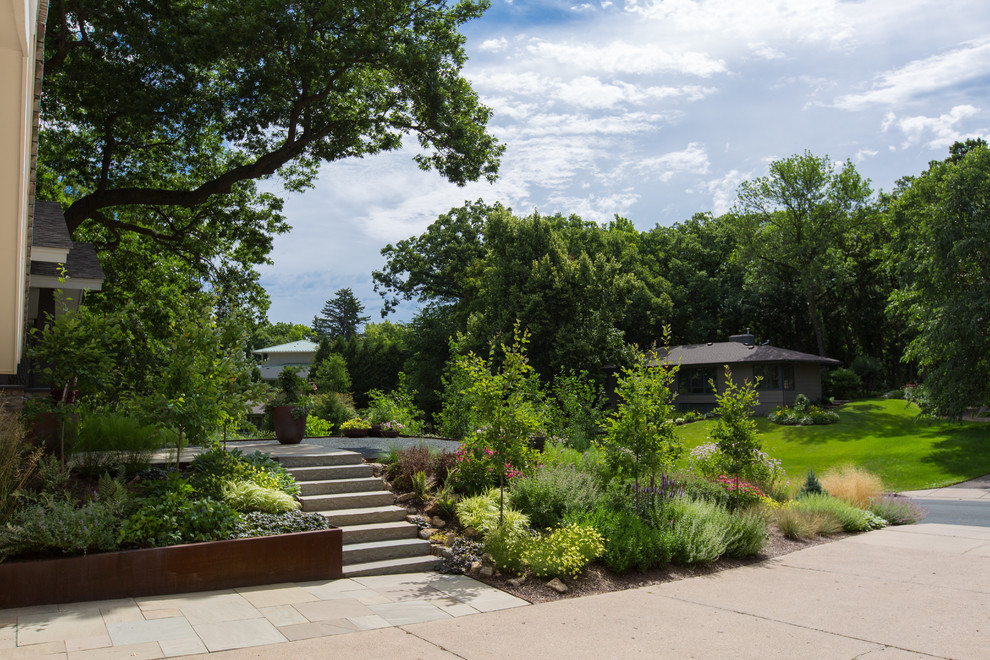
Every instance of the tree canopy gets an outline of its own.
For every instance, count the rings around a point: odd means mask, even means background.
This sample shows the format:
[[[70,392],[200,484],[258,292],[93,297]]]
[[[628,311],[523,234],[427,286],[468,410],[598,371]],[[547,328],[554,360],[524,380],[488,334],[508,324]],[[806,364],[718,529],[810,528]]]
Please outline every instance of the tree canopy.
[[[415,136],[423,150],[414,158],[423,169],[435,169],[455,184],[495,177],[503,147],[485,130],[490,114],[460,73],[465,57],[459,26],[483,13],[488,2],[431,0],[339,2],[251,0],[171,3],[71,1],[52,4],[47,24],[40,155],[41,178],[53,195],[70,203],[64,212],[71,232],[86,224],[105,230],[104,245],[111,246],[127,233],[138,233],[191,259],[209,263],[216,250],[201,248],[226,241],[257,246],[281,228],[281,200],[257,190],[254,181],[278,174],[289,191],[309,186],[319,164],[401,148],[404,136]]]
[[[348,339],[356,335],[360,327],[369,320],[369,316],[361,316],[364,306],[354,295],[351,289],[346,287],[338,290],[333,298],[326,301],[319,316],[314,317],[312,326],[314,334],[321,338],[325,337],[331,339],[339,337]]]

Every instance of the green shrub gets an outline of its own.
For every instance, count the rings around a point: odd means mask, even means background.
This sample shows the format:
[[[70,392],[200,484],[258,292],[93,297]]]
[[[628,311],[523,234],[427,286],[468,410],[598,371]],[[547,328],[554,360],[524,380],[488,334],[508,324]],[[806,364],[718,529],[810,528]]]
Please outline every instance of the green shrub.
[[[891,525],[897,525],[916,524],[926,517],[927,510],[909,498],[896,495],[885,495],[879,498],[874,499],[870,506],[870,511],[884,519]]]
[[[367,416],[374,425],[386,422],[397,422],[402,425],[404,432],[409,435],[417,435],[423,432],[423,413],[415,404],[416,391],[408,388],[405,373],[399,372],[399,385],[392,391],[387,393],[380,390],[372,390],[368,392],[369,406]]]
[[[412,491],[418,499],[424,502],[428,500],[433,484],[432,478],[428,477],[425,471],[421,470],[413,474],[410,480]]]
[[[774,490],[782,481],[786,475],[779,459],[773,458],[761,450],[756,450],[751,463],[742,470],[740,477],[761,487],[765,492]],[[730,473],[729,462],[716,443],[710,442],[695,447],[689,454],[688,462],[693,471],[708,480],[713,480],[722,475]]]
[[[178,435],[172,430],[145,424],[136,417],[111,412],[89,413],[82,417],[73,451],[73,466],[83,474],[95,476],[104,472],[133,474],[147,468],[154,452],[169,444],[175,444]]]
[[[76,502],[60,497],[45,497],[41,501],[22,506],[0,530],[0,558],[31,553],[85,554],[89,552],[102,552],[117,550],[122,506],[120,502],[108,501],[91,501],[80,507]]]
[[[514,574],[520,574],[524,568],[523,556],[531,541],[532,536],[525,531],[505,527],[491,531],[485,538],[483,542],[484,550],[490,554],[496,566],[502,571]]]
[[[803,511],[828,513],[836,518],[846,532],[861,532],[886,526],[886,521],[872,513],[859,509],[845,501],[822,494],[809,494],[793,502],[793,507]]]
[[[357,417],[357,413],[350,395],[333,392],[325,392],[314,395],[310,398],[312,405],[310,415],[331,423],[334,427],[338,427],[346,421]]]
[[[300,488],[295,479],[291,474],[281,463],[274,459],[268,454],[257,451],[246,455],[241,455],[237,452],[241,461],[266,473],[277,481],[279,489],[288,494],[294,496],[300,494]]]
[[[600,494],[600,489],[594,476],[566,464],[551,464],[541,468],[532,476],[520,477],[512,481],[509,497],[512,506],[526,514],[534,528],[543,529],[558,525],[569,511],[593,508]]]
[[[825,377],[824,382],[824,387],[826,396],[841,399],[850,399],[857,396],[861,393],[862,383],[859,375],[854,371],[841,367],[830,371]]]
[[[304,434],[306,438],[313,438],[326,437],[332,435],[335,427],[334,423],[309,414],[307,417],[306,428]]]
[[[280,513],[266,513],[259,511],[253,511],[242,514],[230,538],[240,538],[275,535],[307,531],[315,531],[329,528],[329,523],[326,517],[318,513],[306,513],[299,511],[288,511]]]
[[[320,392],[333,393],[342,393],[349,392],[351,388],[351,379],[347,369],[346,359],[338,353],[329,353],[311,373],[311,377]]]
[[[809,469],[809,471],[805,481],[796,497],[799,499],[808,495],[828,495],[828,492],[824,488],[814,473],[813,469]]]
[[[580,512],[569,515],[568,521],[592,526],[604,539],[604,547],[600,558],[610,570],[618,574],[622,574],[634,569],[641,572],[668,563],[672,558],[676,545],[676,537],[670,528],[655,528],[646,523],[638,516],[623,508],[613,508],[606,506],[601,506],[592,511]]]
[[[492,489],[480,495],[461,499],[456,506],[457,515],[462,527],[472,527],[482,535],[486,536],[499,528],[499,491]],[[517,532],[521,532],[529,526],[529,519],[525,514],[505,506],[501,528]]]
[[[300,509],[300,504],[293,497],[277,489],[261,487],[251,481],[226,481],[222,493],[224,501],[238,511],[244,512],[253,511],[258,511],[266,513],[279,513]]]
[[[549,578],[562,576],[575,577],[592,561],[602,554],[604,547],[604,539],[594,527],[587,525],[570,524],[562,527],[550,530],[541,536],[529,538],[523,546],[522,561],[536,577]]]
[[[767,540],[767,514],[759,509],[750,509],[750,510],[732,513],[727,527],[726,536],[727,543],[725,552],[726,556],[734,558],[743,558],[756,556],[763,548]]]
[[[731,525],[732,514],[726,509],[706,501],[700,501],[687,498],[680,498],[672,502],[672,510],[673,530],[677,543],[674,555],[677,561],[688,564],[712,562],[725,553],[728,546],[728,538]]]
[[[240,520],[238,513],[227,503],[206,498],[200,499],[189,499],[185,493],[173,489],[158,497],[147,498],[136,512],[122,523],[119,539],[121,545],[139,547],[157,547],[188,543],[211,541],[231,538]]]
[[[298,493],[294,480],[282,466],[265,455],[254,456],[247,458],[243,457],[238,449],[226,451],[219,445],[214,445],[194,459],[190,466],[190,483],[200,495],[214,499],[222,499],[226,481],[250,481],[261,487],[284,490],[289,494]]]

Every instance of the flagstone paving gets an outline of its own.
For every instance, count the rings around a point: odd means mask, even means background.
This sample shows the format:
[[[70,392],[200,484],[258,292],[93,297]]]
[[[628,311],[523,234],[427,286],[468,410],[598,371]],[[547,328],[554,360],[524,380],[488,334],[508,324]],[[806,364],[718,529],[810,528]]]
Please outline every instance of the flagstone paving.
[[[463,576],[416,573],[275,585],[206,592],[0,610],[0,658],[61,658],[72,660],[91,658],[161,658],[242,648],[435,621],[528,605],[526,601]]]

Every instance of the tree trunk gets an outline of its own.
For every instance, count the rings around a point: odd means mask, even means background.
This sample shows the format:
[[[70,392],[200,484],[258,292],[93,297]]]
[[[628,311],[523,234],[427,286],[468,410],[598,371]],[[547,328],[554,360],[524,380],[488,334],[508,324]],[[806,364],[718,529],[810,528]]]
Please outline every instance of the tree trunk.
[[[815,334],[819,356],[825,357],[824,341],[823,336],[823,327],[820,315],[818,310],[815,295],[811,292],[806,290],[806,295],[809,313]]]

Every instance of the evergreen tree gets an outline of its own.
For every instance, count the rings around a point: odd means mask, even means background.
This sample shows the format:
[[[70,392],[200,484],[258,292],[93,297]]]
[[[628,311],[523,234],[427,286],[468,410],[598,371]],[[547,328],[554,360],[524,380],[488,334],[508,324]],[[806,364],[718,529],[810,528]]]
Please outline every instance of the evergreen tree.
[[[357,299],[350,288],[342,288],[336,292],[334,298],[327,300],[319,316],[314,317],[313,324],[313,332],[320,337],[335,338],[339,337],[349,339],[357,335],[359,327],[370,319],[360,314],[364,311],[364,307]]]

